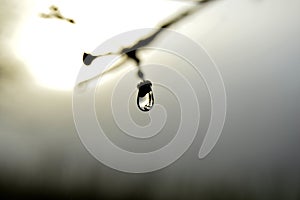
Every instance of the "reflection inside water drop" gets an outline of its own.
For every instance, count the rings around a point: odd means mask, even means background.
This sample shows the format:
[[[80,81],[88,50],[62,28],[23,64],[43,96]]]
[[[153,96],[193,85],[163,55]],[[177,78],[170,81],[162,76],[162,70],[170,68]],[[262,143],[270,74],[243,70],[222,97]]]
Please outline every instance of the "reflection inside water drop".
[[[152,88],[151,89],[152,84],[150,81],[146,80],[138,84],[138,89],[137,104],[138,108],[142,111],[147,111],[151,110],[154,104],[154,98]]]

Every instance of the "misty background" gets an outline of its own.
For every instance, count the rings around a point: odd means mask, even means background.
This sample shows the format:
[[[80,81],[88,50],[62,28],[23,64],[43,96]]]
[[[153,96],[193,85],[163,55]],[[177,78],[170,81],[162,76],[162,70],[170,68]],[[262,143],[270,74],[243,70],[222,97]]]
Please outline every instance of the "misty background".
[[[179,160],[164,169],[149,174],[129,174],[116,171],[105,166],[93,158],[82,145],[76,132],[72,114],[72,90],[62,91],[40,86],[29,67],[20,57],[14,46],[19,29],[28,13],[33,1],[17,1],[1,0],[0,13],[0,41],[1,45],[0,84],[0,197],[5,199],[42,198],[73,199],[89,198],[146,199],[281,199],[289,200],[300,199],[300,123],[300,78],[299,60],[300,44],[300,2],[296,0],[281,1],[277,0],[220,0],[170,28],[193,39],[204,47],[220,69],[225,84],[227,96],[227,116],[221,137],[211,153],[205,159],[199,160],[197,156],[210,116],[209,98],[203,82],[199,81],[199,91],[203,92],[200,102],[201,112],[201,122],[198,135],[191,147]],[[140,9],[139,18],[152,18],[149,12],[142,13],[147,7],[129,4],[124,8],[128,13]],[[133,20],[115,31],[114,35],[140,27]],[[82,64],[80,58],[75,58],[78,65],[73,68],[76,74]],[[110,29],[98,24],[94,29]],[[95,41],[94,48],[102,42]],[[38,51],[28,46],[28,51]],[[49,59],[56,59],[49,54]],[[118,15],[112,11],[111,16]],[[153,60],[161,58],[153,56]],[[120,17],[126,19],[126,15]]]

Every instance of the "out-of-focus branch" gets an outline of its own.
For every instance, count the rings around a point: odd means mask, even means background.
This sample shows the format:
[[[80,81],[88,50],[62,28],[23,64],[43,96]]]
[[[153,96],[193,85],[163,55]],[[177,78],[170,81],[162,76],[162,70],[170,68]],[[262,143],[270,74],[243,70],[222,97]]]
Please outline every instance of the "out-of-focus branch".
[[[59,9],[55,6],[53,5],[49,7],[50,13],[47,14],[43,13],[40,14],[40,17],[45,18],[56,18],[61,20],[65,20],[71,23],[75,24],[75,21],[73,19],[64,17],[61,13]]]

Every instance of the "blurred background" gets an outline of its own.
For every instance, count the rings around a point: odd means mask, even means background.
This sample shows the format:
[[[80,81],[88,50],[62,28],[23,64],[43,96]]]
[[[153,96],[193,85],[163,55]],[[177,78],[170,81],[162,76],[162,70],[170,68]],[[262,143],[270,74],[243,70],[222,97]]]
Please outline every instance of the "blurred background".
[[[205,159],[199,160],[197,156],[210,116],[209,112],[210,108],[207,91],[203,91],[203,99],[201,103],[203,122],[196,139],[189,150],[177,161],[166,168],[152,173],[142,174],[129,174],[110,169],[93,158],[86,150],[80,141],[75,128],[72,113],[72,91],[77,74],[82,64],[82,53],[92,51],[100,44],[115,35],[135,29],[153,27],[184,9],[194,6],[192,2],[159,0],[98,1],[44,0],[1,0],[0,9],[0,42],[1,46],[0,67],[0,199],[80,199],[84,198],[107,199],[274,199],[294,200],[300,198],[300,105],[300,70],[299,66],[300,40],[300,2],[296,0],[220,0],[209,3],[197,12],[175,24],[170,28],[189,37],[203,46],[218,66],[223,77],[227,95],[227,117],[221,137],[214,149]],[[55,18],[42,18],[39,13],[48,13],[51,5],[57,6],[64,17],[73,19],[75,23]]]

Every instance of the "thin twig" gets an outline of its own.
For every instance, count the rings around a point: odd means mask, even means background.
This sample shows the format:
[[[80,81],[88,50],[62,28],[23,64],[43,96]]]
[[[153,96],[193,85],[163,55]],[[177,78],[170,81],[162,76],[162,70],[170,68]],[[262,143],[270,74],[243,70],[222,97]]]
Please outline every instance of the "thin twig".
[[[110,52],[106,54],[97,55],[93,55],[88,53],[84,53],[83,56],[83,61],[85,65],[90,65],[93,61],[95,59],[99,57],[101,57],[109,55],[124,55],[126,56],[122,62],[110,68],[104,72],[93,77],[83,82],[87,82],[96,78],[109,72],[111,72],[119,67],[123,64],[129,59],[134,60],[137,65],[138,69],[138,75],[142,80],[143,78],[143,74],[140,68],[140,60],[137,54],[137,53],[141,47],[144,47],[148,45],[155,40],[160,33],[166,28],[168,28],[173,25],[191,15],[198,11],[200,8],[204,8],[202,7],[209,2],[216,1],[214,0],[204,0],[200,1],[192,0],[192,2],[196,3],[196,5],[186,10],[181,12],[174,17],[169,20],[168,20],[160,25],[157,26],[157,31],[154,32],[135,42],[135,43],[128,47],[123,48],[116,52]]]
[[[61,13],[59,9],[55,6],[53,5],[49,7],[50,13],[48,14],[42,13],[41,12],[40,17],[45,18],[56,18],[61,20],[65,20],[71,23],[75,24],[75,21],[73,19],[64,17]]]

